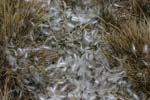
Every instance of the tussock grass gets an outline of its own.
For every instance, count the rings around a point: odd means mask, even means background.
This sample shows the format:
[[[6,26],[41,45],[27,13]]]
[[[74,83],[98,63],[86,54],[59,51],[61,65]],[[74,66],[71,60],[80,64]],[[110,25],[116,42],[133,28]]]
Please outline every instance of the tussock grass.
[[[7,46],[9,42],[15,43],[19,45],[23,45],[20,43],[25,42],[21,40],[25,40],[24,37],[25,36],[30,33],[28,32],[39,24],[38,23],[41,21],[42,14],[45,13],[43,8],[41,8],[39,3],[34,0],[29,1],[27,2],[24,0],[1,0],[0,3],[0,24],[1,22],[0,31],[0,39],[3,43],[4,46]]]
[[[149,7],[150,3],[149,0],[129,0],[129,3],[131,7],[131,11],[133,14],[134,15],[140,17],[144,17],[148,15],[149,16],[150,15],[149,11]]]
[[[36,33],[36,30],[38,30],[38,25],[44,20],[43,17],[45,13],[46,15],[46,8],[42,7],[42,3],[35,0],[26,1],[24,0],[0,0],[0,54],[1,52],[0,61],[0,100],[33,100],[37,99],[36,94],[36,93],[41,91],[45,89],[45,87],[48,83],[48,79],[44,78],[47,78],[46,72],[44,72],[44,67],[39,65],[35,63],[27,56],[25,57],[23,52],[18,48],[22,48],[29,47],[34,48],[34,44],[35,44],[39,45],[35,42],[39,41],[37,37],[38,37],[38,33]],[[42,83],[36,79],[40,77],[42,77],[46,80],[46,82],[42,81],[44,83]],[[26,53],[28,55],[29,55],[27,51]],[[32,62],[33,63],[28,63],[28,62]]]
[[[118,16],[114,14],[116,13],[114,9],[113,8],[113,7],[110,2],[111,1],[105,0],[107,1],[101,0],[101,5],[97,5],[100,6],[99,10],[100,8],[99,13],[99,20],[101,21],[99,21],[102,26],[102,28],[103,26],[105,30],[106,28],[107,32],[109,29],[109,32],[112,28],[113,27],[117,27],[115,26],[119,27],[120,25],[118,24],[120,24],[119,20],[120,20]]]
[[[145,94],[150,95],[150,53],[150,36],[149,23],[145,23],[145,22],[141,20],[137,22],[137,19],[133,19],[127,21],[117,29],[113,29],[110,33],[110,31],[105,34],[105,40],[108,44],[110,47],[110,49],[105,52],[109,62],[112,67],[115,67],[120,66],[126,71],[127,75],[127,79],[133,83],[133,85],[137,91],[143,91]]]
[[[9,100],[10,98],[10,92],[9,88],[7,84],[8,84],[9,79],[6,79],[5,85],[3,89],[4,90],[0,89],[0,99],[3,100]]]
[[[132,83],[134,88],[137,92],[141,91],[148,96],[150,96],[150,70],[150,33],[150,25],[147,18],[149,17],[149,11],[148,13],[149,5],[149,1],[147,0],[129,0],[129,2],[131,9],[129,10],[130,18],[122,22],[117,22],[118,21],[114,20],[114,16],[110,16],[109,20],[108,21],[108,16],[104,16],[102,17],[106,23],[107,27],[104,27],[105,33],[104,37],[104,41],[108,43],[109,47],[110,48],[105,51],[105,53],[112,68],[119,66],[120,66],[126,71],[127,75],[127,80],[131,82]],[[108,12],[109,13],[105,15],[115,15],[114,13]],[[119,17],[116,16],[118,20],[119,21]],[[119,23],[120,24],[113,23],[115,22]]]
[[[113,13],[112,8],[109,4],[105,4],[107,5],[102,8],[101,8],[100,12],[101,10],[101,18],[106,22],[104,23],[110,24],[108,23],[113,24],[115,24],[115,19]]]

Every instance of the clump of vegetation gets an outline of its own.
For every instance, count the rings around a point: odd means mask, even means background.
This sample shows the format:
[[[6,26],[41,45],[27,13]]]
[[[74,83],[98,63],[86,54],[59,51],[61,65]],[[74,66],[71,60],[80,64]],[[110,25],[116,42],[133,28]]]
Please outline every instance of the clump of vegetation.
[[[23,0],[0,0],[0,50],[1,54],[0,59],[0,99],[3,100],[32,100],[37,99],[36,94],[41,91],[45,89],[46,86],[49,82],[49,80],[44,78],[48,78],[42,64],[38,64],[31,59],[32,57],[33,59],[35,55],[29,56],[30,55],[30,51],[34,52],[34,50],[30,49],[23,49],[26,48],[33,48],[38,47],[38,45],[42,44],[39,39],[39,33],[37,32],[39,23],[42,23],[44,14],[46,14],[46,8],[41,6],[43,4],[40,2],[35,1],[37,0],[29,0],[31,1]],[[44,60],[43,60],[38,61],[43,63]]]
[[[111,31],[111,29],[117,26],[117,27],[121,26],[119,24],[121,23],[118,15],[114,15],[116,14],[116,11],[114,10],[112,5],[110,1],[106,0],[101,0],[100,4],[96,6],[98,6],[99,7],[100,5],[99,12],[99,22],[102,26],[103,28],[104,26],[104,30],[105,28],[108,32],[108,30]]]
[[[129,0],[130,6],[131,4],[131,9],[132,13],[136,16],[141,17],[149,16],[150,14],[149,10],[150,6],[150,2],[147,0]]]
[[[137,19],[127,20],[122,26],[121,24],[120,28],[114,29],[110,32],[107,32],[105,35],[105,40],[108,44],[110,47],[110,49],[105,52],[109,62],[112,67],[120,66],[125,70],[127,74],[127,78],[130,82],[134,84],[136,90],[141,91],[148,95],[150,95],[150,72],[150,36],[149,23],[145,23],[145,21],[139,20],[141,21],[137,22]]]
[[[1,0],[0,3],[0,22],[1,24],[0,29],[1,34],[0,39],[2,42],[4,46],[8,45],[10,42],[15,43],[19,46],[23,44],[24,41],[25,43],[25,39],[24,39],[27,34],[29,34],[29,32],[39,24],[42,20],[41,20],[44,13],[45,13],[44,8],[41,8],[39,3],[34,0],[29,1],[21,0],[13,0],[15,1],[9,0]]]
[[[134,88],[137,92],[141,91],[148,96],[150,96],[150,79],[149,81],[150,75],[150,36],[149,23],[147,17],[149,17],[149,11],[148,13],[149,5],[149,1],[147,0],[129,0],[128,3],[129,3],[131,8],[130,9],[127,13],[129,14],[129,18],[123,21],[119,22],[120,21],[120,17],[116,16],[117,20],[111,19],[115,16],[111,16],[109,19],[111,20],[109,20],[104,16],[102,17],[106,23],[106,25],[110,25],[108,27],[104,27],[105,31],[104,37],[104,41],[108,43],[109,47],[109,49],[107,48],[105,52],[111,67],[113,68],[119,66],[121,66],[122,69],[126,71],[127,75],[126,79],[132,83]],[[109,12],[107,15],[115,15],[115,11],[114,13]]]
[[[64,0],[65,5],[63,6],[71,7],[72,9],[76,8],[77,5],[79,8],[79,6],[82,7],[84,6],[83,3],[85,1],[81,0]],[[63,2],[63,1],[62,0],[62,2]]]
[[[101,11],[100,14],[101,12],[101,16],[102,20],[106,23],[104,24],[115,24],[116,22],[115,18],[113,14],[112,7],[108,4],[105,5],[107,6],[102,7],[100,11]]]

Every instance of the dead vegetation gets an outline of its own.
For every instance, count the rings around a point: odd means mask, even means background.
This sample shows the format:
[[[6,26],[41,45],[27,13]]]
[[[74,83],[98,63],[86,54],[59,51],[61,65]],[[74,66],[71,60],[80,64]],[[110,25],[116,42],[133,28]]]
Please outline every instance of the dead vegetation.
[[[130,0],[127,2],[129,2],[131,9],[128,14],[130,14],[130,18],[122,22],[121,23],[118,27],[114,24],[113,23],[114,26],[109,25],[109,28],[106,28],[105,26],[104,41],[108,43],[109,47],[110,48],[106,50],[105,53],[112,68],[119,66],[120,66],[125,70],[127,75],[126,77],[127,81],[131,82],[135,91],[138,93],[142,91],[145,95],[145,97],[149,97],[150,96],[149,92],[150,92],[150,47],[150,28],[148,18],[148,13],[146,9],[150,9],[145,6],[148,5],[148,1],[146,0]],[[110,30],[111,27],[111,32]]]
[[[32,50],[27,50],[23,48],[32,48],[37,47],[42,44],[42,40],[41,43],[39,39],[40,37],[38,31],[38,25],[44,21],[43,17],[46,13],[47,12],[46,8],[41,6],[42,4],[41,2],[37,2],[36,0],[27,1],[23,0],[0,0],[0,50],[1,54],[0,59],[0,99],[3,100],[33,100],[37,99],[36,93],[41,91],[45,89],[46,85],[49,84],[49,80],[44,78],[48,78],[47,77],[46,72],[44,72],[43,66],[32,61],[29,55],[30,55]],[[39,81],[38,78],[39,77],[43,78],[48,81],[42,81],[43,82],[42,84],[40,79]],[[43,62],[44,60],[39,59],[42,64]],[[31,55],[34,56],[36,55]]]
[[[34,100],[38,99],[37,93],[45,93],[47,85],[51,83],[51,81],[48,76],[48,73],[52,73],[45,70],[45,66],[49,65],[51,63],[56,63],[59,57],[58,53],[43,45],[47,40],[45,35],[40,34],[39,24],[43,23],[45,20],[43,17],[47,12],[46,8],[42,6],[41,2],[36,2],[36,0],[29,1],[23,0],[0,0],[0,50],[1,54],[0,59],[0,100]],[[126,80],[131,83],[134,90],[138,93],[142,91],[145,95],[146,100],[147,100],[146,96],[150,96],[150,61],[150,29],[150,24],[148,20],[150,14],[149,11],[149,0],[117,0],[121,2],[125,1],[124,5],[128,6],[117,6],[118,8],[113,9],[114,6],[112,2],[110,4],[109,0],[93,0],[92,4],[102,7],[97,7],[100,12],[99,19],[100,25],[103,29],[104,35],[103,39],[107,44],[108,49],[104,52],[107,58],[112,69],[120,66],[126,73],[125,81]],[[67,10],[66,6],[71,8],[75,2],[72,0],[65,0],[61,2],[64,7],[63,11]],[[76,5],[82,4],[80,0],[77,0]],[[84,63],[82,67],[86,66]],[[55,77],[54,75],[50,77]],[[121,19],[124,17],[124,20]],[[56,73],[62,74],[58,72]],[[62,78],[62,76],[58,76]]]

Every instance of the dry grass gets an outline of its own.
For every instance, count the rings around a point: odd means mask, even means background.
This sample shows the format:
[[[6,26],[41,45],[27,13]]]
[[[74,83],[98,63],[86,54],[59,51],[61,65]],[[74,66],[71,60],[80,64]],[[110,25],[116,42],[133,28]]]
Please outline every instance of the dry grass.
[[[110,9],[111,5],[112,4],[104,5],[104,6],[102,10],[103,13],[101,17],[101,22],[103,23],[99,23],[103,26],[104,34],[104,41],[109,45],[107,49],[105,48],[104,52],[110,64],[111,68],[115,68],[119,67],[123,69],[122,70],[126,71],[126,75],[127,74],[125,79],[130,83],[131,83],[135,91],[140,94],[141,90],[145,95],[150,96],[150,36],[149,23],[147,19],[147,18],[150,14],[148,10],[150,7],[150,2],[147,0],[128,0],[122,4],[121,7],[114,11],[115,8]],[[123,14],[124,20],[122,20],[120,16],[122,16]],[[126,5],[128,6],[123,6]]]
[[[8,85],[9,79],[6,79],[5,85],[3,89],[0,89],[0,99],[3,100],[9,100],[10,98],[10,91]]]
[[[106,40],[110,47],[110,50],[106,51],[106,54],[109,61],[112,66],[115,67],[119,66],[123,67],[124,70],[126,70],[127,76],[128,79],[133,83],[136,88],[134,89],[142,91],[146,94],[149,95],[150,89],[150,49],[149,50],[150,42],[150,37],[149,22],[147,25],[144,21],[140,20],[141,21],[137,22],[137,19],[132,19],[123,24],[120,29],[114,29],[113,31],[105,33],[105,42]]]
[[[101,8],[100,12],[101,10],[101,17],[105,23],[110,24],[115,24],[116,22],[115,18],[113,14],[112,7],[108,4],[107,4],[102,8]]]
[[[148,15],[150,15],[149,11],[149,7],[150,3],[149,0],[129,0],[129,3],[131,7],[131,12],[132,12],[134,16],[140,17],[144,17]]]
[[[40,41],[35,37],[38,37],[38,33],[34,34],[37,29],[39,24],[42,23],[44,14],[46,14],[46,10],[45,8],[40,5],[43,5],[39,2],[36,2],[36,0],[27,1],[23,0],[0,0],[0,53],[1,51],[0,62],[0,100],[32,100],[37,99],[35,93],[43,90],[46,85],[47,82],[48,85],[48,79],[44,79],[47,80],[46,83],[41,83],[37,80],[36,79],[36,75],[39,75],[39,77],[47,78],[43,68],[45,68],[38,65],[31,61],[29,57],[25,58],[28,62],[22,61],[24,62],[20,63],[19,64],[19,60],[24,59],[24,53],[23,55],[19,55],[18,48],[22,48],[29,47],[33,48],[34,44],[37,44],[36,41]],[[29,62],[33,63],[27,63]],[[32,36],[31,34],[32,31]]]
[[[134,88],[137,92],[141,91],[148,96],[150,96],[150,48],[150,25],[147,19],[148,15],[149,17],[149,12],[147,11],[149,3],[149,1],[147,0],[129,0],[128,3],[129,3],[131,8],[128,12],[130,15],[129,19],[127,19],[121,22],[118,22],[119,24],[112,23],[114,16],[110,17],[110,21],[104,16],[103,18],[105,22],[109,25],[108,27],[104,27],[105,33],[104,37],[104,41],[108,43],[109,47],[110,48],[105,51],[105,53],[112,68],[119,66],[120,66],[126,71],[127,75],[127,80],[131,82],[132,83]],[[117,16],[116,16],[118,20],[120,19],[117,14]],[[109,12],[109,15],[113,13]],[[114,15],[116,14],[114,13],[112,14]]]
[[[0,39],[3,43],[4,46],[8,46],[8,43],[13,42],[11,43],[15,43],[19,45],[22,45],[23,40],[25,40],[24,38],[32,29],[36,27],[41,20],[41,18],[44,12],[44,9],[40,7],[40,3],[39,5],[35,0],[29,1],[31,2],[26,2],[23,0],[13,0],[15,1],[9,0],[1,0],[0,3],[0,24],[1,22],[0,31]]]

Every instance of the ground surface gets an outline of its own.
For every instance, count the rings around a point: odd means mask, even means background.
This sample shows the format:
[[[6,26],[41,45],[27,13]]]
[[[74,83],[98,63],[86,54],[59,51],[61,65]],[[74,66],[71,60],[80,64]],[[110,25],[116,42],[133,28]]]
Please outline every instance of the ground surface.
[[[45,44],[45,46],[56,52],[58,57],[54,63],[47,65],[46,70],[50,71],[49,77],[53,80],[51,86],[47,87],[48,94],[39,94],[41,100],[140,100],[140,98],[136,95],[132,89],[130,89],[130,84],[123,80],[126,73],[120,68],[114,69],[110,68],[108,63],[102,51],[104,44],[101,39],[102,37],[100,33],[103,31],[101,27],[98,23],[99,23],[99,19],[97,17],[102,13],[98,10],[101,7],[96,7],[88,0],[87,0],[82,4],[75,2],[78,4],[74,4],[74,7],[58,0],[53,1],[49,0],[48,5],[49,3],[49,12],[47,18],[51,20],[43,25],[41,25],[43,29],[43,34],[45,34],[48,38]],[[121,2],[115,2],[115,0],[112,6],[117,7],[122,8]],[[121,17],[123,18],[123,12]]]

